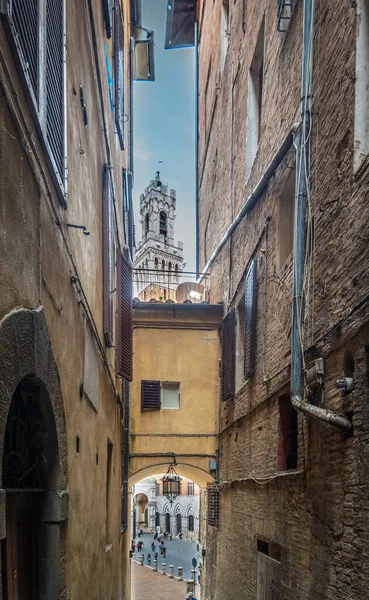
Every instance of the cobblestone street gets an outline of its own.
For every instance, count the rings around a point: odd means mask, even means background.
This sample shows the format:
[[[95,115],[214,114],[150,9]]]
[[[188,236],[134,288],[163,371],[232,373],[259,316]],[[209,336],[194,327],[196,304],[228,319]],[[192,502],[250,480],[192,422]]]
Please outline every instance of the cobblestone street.
[[[159,572],[153,572],[150,568],[142,567],[137,563],[133,561],[132,566],[132,600],[150,600],[153,598],[160,598],[160,600],[186,600],[186,584],[175,579],[169,579],[169,577],[161,575]]]

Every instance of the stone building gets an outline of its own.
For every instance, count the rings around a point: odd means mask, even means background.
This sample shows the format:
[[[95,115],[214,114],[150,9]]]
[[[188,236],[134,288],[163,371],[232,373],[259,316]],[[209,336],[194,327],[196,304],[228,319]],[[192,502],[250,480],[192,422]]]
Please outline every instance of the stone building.
[[[135,49],[136,26],[140,25],[140,2],[90,0],[83,2],[44,0],[0,2],[0,249],[1,259],[0,282],[0,598],[119,598],[129,598],[127,484],[128,438],[121,425],[131,371],[131,266],[133,223],[131,201],[132,172],[130,91],[134,66],[129,60]]]
[[[140,210],[142,230],[141,239],[138,243],[134,258],[135,275],[134,273],[135,294],[141,301],[148,301],[152,299],[164,301],[176,299],[176,289],[180,281],[180,274],[182,270],[183,256],[183,242],[175,242],[174,231],[174,224],[176,216],[176,193],[174,189],[169,190],[167,185],[161,181],[160,172],[157,172],[155,177],[140,197]]]
[[[322,0],[278,1],[187,0],[171,13],[169,39],[180,46],[190,31],[188,14],[197,20],[199,104],[198,201],[199,269],[211,273],[207,292],[210,303],[223,302],[222,370],[219,432],[220,438],[217,487],[208,488],[208,530],[205,563],[205,600],[230,600],[279,597],[287,600],[366,599],[369,582],[369,443],[368,204],[368,50],[369,6],[367,1],[330,3]]]

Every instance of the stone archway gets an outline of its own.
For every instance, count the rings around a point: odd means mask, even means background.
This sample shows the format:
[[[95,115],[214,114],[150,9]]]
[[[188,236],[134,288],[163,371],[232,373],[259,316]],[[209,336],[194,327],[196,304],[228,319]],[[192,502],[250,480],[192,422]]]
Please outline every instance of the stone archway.
[[[0,475],[2,487],[0,491],[0,521],[1,561],[0,600],[6,600],[20,597],[57,599],[62,596],[66,588],[65,563],[65,545],[66,528],[63,522],[67,519],[68,505],[67,480],[67,446],[63,403],[57,366],[52,352],[44,310],[40,306],[37,310],[20,309],[12,312],[0,322]]]

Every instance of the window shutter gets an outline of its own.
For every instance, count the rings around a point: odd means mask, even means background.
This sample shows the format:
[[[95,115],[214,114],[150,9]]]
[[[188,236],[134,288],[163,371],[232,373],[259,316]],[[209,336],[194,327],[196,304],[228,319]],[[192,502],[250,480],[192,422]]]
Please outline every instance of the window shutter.
[[[235,309],[233,308],[223,320],[222,333],[222,348],[221,381],[221,397],[222,401],[226,401],[229,399],[233,398],[235,391]]]
[[[115,0],[114,13],[114,67],[115,89],[115,121],[121,149],[124,150],[124,32],[123,19],[119,0]]]
[[[244,338],[245,342],[244,353],[244,376],[245,380],[253,376],[255,371],[256,347],[256,323],[257,313],[256,315],[257,301],[256,291],[257,285],[257,262],[254,258],[252,262],[246,277],[245,294],[245,334]]]
[[[106,346],[112,347],[113,342],[113,309],[112,305],[113,301],[112,295],[113,285],[114,259],[113,254],[113,237],[112,214],[112,198],[111,177],[109,167],[105,163],[103,174],[103,329]]]
[[[160,410],[160,381],[146,380],[141,380],[141,410]]]
[[[119,252],[117,264],[117,293],[118,313],[117,336],[117,373],[129,381],[132,381],[132,298],[133,294],[132,273],[132,264],[129,256],[126,257],[123,253]]]
[[[220,493],[216,486],[207,486],[207,503],[208,503],[207,507],[208,515],[207,520],[209,525],[213,527],[219,527],[219,515],[220,497]]]
[[[65,154],[64,147],[64,41],[63,26],[63,2],[60,0],[47,0],[46,7],[46,135],[48,144],[50,148],[52,160],[54,161],[56,174],[62,186],[64,181],[64,158]]]
[[[8,11],[12,10],[10,17],[17,35],[16,42],[19,52],[24,72],[28,80],[36,100],[36,104],[38,104],[38,56],[39,52],[38,23],[39,0],[14,0],[11,4],[7,3]]]
[[[104,24],[105,22],[106,34],[107,38],[110,39],[112,35],[112,11],[111,0],[102,0],[103,8]]]

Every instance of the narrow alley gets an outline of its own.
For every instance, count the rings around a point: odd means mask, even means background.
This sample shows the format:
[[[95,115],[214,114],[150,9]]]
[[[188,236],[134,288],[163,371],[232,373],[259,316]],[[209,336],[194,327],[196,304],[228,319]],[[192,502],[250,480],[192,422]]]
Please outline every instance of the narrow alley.
[[[369,600],[369,20],[369,0],[78,0],[0,0],[0,600]]]

